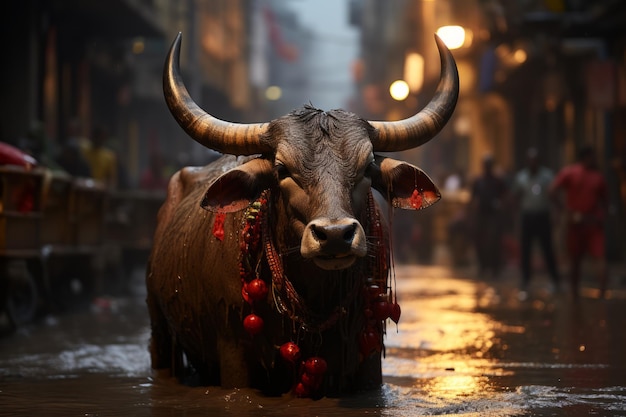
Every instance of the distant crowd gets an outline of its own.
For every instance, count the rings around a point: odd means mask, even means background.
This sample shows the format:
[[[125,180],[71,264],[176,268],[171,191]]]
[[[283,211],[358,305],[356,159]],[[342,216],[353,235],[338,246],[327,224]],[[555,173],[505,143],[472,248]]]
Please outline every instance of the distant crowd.
[[[503,255],[508,246],[505,234],[510,220],[510,213],[518,213],[519,219],[518,245],[521,274],[520,299],[525,299],[528,294],[532,270],[532,246],[535,241],[540,245],[546,270],[551,279],[553,292],[563,290],[558,263],[555,254],[553,236],[553,212],[565,223],[565,247],[568,257],[568,270],[570,293],[578,298],[582,260],[587,256],[593,261],[600,297],[605,297],[608,280],[605,241],[605,222],[608,211],[608,188],[606,180],[598,168],[595,151],[591,146],[585,146],[579,150],[576,162],[563,168],[555,174],[541,163],[537,149],[528,149],[526,166],[516,174],[511,182],[506,181],[494,171],[494,158],[490,155],[485,156],[482,162],[483,171],[471,186],[471,199],[467,216],[470,235],[474,245],[480,277],[498,277],[503,267]]]

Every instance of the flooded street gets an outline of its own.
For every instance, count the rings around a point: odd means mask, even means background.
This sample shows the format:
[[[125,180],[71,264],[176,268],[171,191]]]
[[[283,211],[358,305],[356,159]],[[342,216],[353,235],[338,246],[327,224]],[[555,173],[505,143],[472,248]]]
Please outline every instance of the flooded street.
[[[397,291],[403,314],[398,329],[392,322],[387,326],[386,357],[383,362],[384,386],[379,390],[343,399],[296,399],[287,395],[280,398],[266,398],[251,390],[226,390],[214,387],[186,387],[171,379],[155,378],[150,369],[148,351],[149,323],[139,276],[132,296],[104,299],[89,310],[46,317],[39,322],[0,339],[0,416],[210,416],[223,415],[280,416],[284,415],[333,416],[373,415],[378,416],[454,415],[485,416],[542,415],[567,416],[585,415],[626,416],[626,294],[622,288],[611,291],[608,300],[598,300],[592,288],[586,288],[580,300],[574,303],[567,294],[550,295],[539,280],[531,297],[524,301],[518,299],[513,277],[495,282],[476,281],[444,267],[417,267],[401,266],[396,268]]]

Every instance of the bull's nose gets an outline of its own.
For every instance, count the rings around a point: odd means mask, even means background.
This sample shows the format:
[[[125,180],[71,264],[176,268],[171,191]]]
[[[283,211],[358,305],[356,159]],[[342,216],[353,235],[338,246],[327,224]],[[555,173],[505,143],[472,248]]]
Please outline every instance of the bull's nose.
[[[315,238],[325,250],[334,253],[339,253],[348,251],[354,239],[357,227],[357,223],[353,222],[346,224],[321,224],[312,222],[310,226],[311,232]]]
[[[306,258],[330,258],[337,259],[345,257],[361,257],[366,255],[366,243],[365,234],[361,225],[356,219],[352,218],[333,219],[323,218],[319,218],[312,221],[306,226],[302,238],[301,253]]]

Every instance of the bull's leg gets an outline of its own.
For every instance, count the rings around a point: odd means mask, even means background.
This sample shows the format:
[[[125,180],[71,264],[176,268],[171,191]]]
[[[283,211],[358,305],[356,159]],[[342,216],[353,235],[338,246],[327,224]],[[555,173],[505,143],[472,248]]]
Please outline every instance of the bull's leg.
[[[153,294],[148,290],[147,298],[147,302],[151,325],[150,356],[151,354],[151,367],[156,370],[172,369],[173,355],[174,351],[172,342],[172,338],[167,325],[167,322]]]
[[[379,353],[366,358],[361,365],[356,375],[357,376],[355,385],[357,390],[366,390],[378,388],[382,385],[382,371],[381,354]]]
[[[223,388],[245,387],[249,386],[250,382],[248,363],[246,359],[244,346],[234,338],[223,337],[221,335],[218,339],[218,348],[220,372],[221,379],[220,384]]]

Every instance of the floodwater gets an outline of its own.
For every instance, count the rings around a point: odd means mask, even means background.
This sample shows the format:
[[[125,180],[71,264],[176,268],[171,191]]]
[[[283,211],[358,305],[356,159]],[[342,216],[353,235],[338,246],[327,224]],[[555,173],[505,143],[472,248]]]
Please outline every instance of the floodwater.
[[[532,296],[524,301],[519,301],[512,279],[495,282],[476,281],[444,267],[425,267],[401,266],[396,269],[397,293],[403,312],[398,329],[392,322],[387,326],[386,357],[383,362],[384,384],[379,390],[343,399],[297,399],[287,395],[280,398],[266,398],[251,390],[183,386],[169,378],[157,377],[150,371],[148,354],[149,324],[139,278],[134,295],[105,299],[88,310],[47,317],[0,340],[0,416],[323,416],[408,416],[431,415],[494,416],[540,415],[544,416],[626,416],[626,291],[613,289],[606,300],[598,300],[592,288],[585,289],[580,300],[572,301],[567,294],[550,294],[539,281]]]

